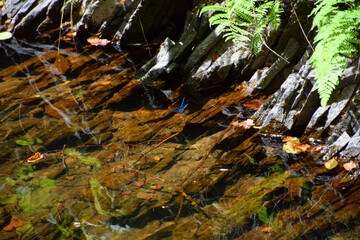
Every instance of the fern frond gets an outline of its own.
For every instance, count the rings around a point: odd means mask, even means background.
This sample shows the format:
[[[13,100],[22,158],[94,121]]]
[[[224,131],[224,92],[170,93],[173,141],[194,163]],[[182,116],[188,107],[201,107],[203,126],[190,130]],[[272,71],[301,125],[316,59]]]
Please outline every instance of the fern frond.
[[[321,101],[321,106],[326,106],[327,103],[332,93],[338,84],[343,72],[346,68],[346,58],[358,51],[354,44],[359,44],[360,42],[357,31],[360,25],[360,6],[355,4],[355,0],[317,0],[315,9],[311,13],[314,17],[312,29],[318,28],[314,41],[317,44],[314,52],[310,60],[316,71],[316,85]]]
[[[254,53],[257,54],[262,46],[262,39],[264,36],[266,27],[270,25],[272,28],[276,29],[280,24],[280,14],[282,13],[281,2],[280,0],[267,0],[263,1],[257,0],[226,0],[225,6],[207,6],[202,9],[200,13],[207,11],[216,11],[215,15],[209,19],[210,25],[221,25],[220,30],[225,33],[224,35],[225,41],[230,40],[242,45],[250,45]]]

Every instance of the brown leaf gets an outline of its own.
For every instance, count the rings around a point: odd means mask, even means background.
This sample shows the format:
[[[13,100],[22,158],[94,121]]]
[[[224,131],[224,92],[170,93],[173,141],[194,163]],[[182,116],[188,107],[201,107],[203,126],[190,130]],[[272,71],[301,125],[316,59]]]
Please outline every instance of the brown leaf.
[[[101,86],[106,86],[111,84],[111,81],[98,81],[91,84],[92,87]]]
[[[156,185],[152,186],[151,185],[151,189],[156,190],[160,190],[163,186],[159,184]]]
[[[133,183],[133,187],[135,188],[139,188],[143,186],[144,184],[145,186],[145,182],[146,183],[144,179],[139,178],[136,182]]]
[[[213,53],[212,54],[212,59],[214,63],[219,57],[219,54],[215,52]]]
[[[23,226],[25,223],[20,219],[13,215],[9,224],[2,229],[5,231],[12,231],[19,227]]]
[[[357,166],[357,164],[352,161],[349,162],[344,164],[343,166],[345,170],[350,171],[354,168],[358,167]]]
[[[137,198],[144,199],[148,200],[154,197],[155,196],[157,195],[153,193],[138,192],[136,196]]]

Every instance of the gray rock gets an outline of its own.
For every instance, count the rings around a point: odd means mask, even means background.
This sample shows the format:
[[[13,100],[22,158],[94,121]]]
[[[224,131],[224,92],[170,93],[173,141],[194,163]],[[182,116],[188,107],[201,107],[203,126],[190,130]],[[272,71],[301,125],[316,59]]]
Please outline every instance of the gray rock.
[[[29,12],[28,8],[24,9],[22,8],[19,12],[24,10],[24,13],[28,13],[27,14],[17,25],[14,21],[14,26],[16,24],[13,31],[14,36],[17,36],[28,37],[32,35],[36,34],[36,30],[39,24],[46,18],[46,14],[48,6],[51,4],[52,0],[43,0],[35,7]]]
[[[295,39],[291,38],[287,44],[282,57],[288,61],[289,62],[287,62],[281,58],[278,58],[271,66],[266,72],[261,75],[260,79],[256,79],[256,84],[255,88],[256,90],[260,90],[265,89],[278,74],[287,66],[294,56],[297,51],[299,47],[299,44]]]

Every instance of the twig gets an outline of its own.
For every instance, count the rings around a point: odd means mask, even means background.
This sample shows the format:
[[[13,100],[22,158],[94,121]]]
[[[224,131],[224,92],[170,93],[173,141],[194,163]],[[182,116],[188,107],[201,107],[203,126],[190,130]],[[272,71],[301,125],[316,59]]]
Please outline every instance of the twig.
[[[267,49],[268,47],[268,51],[269,50],[277,56],[283,60],[287,63],[289,64],[290,62],[286,59],[270,48],[262,38],[261,39],[262,43],[264,44]]]
[[[232,124],[237,118],[239,116],[236,116],[229,125],[216,140],[210,148],[207,153],[200,162],[197,166],[197,167],[192,170],[180,183],[179,186],[181,186],[188,180],[190,176],[196,172],[204,163],[205,161],[208,157],[213,148],[214,148],[227,132],[231,129],[233,125]]]
[[[292,2],[291,1],[291,0],[290,1],[290,3],[292,7],[296,18],[302,32],[304,37],[308,43],[310,47],[312,50],[313,52],[314,50],[314,49],[306,35],[300,21],[298,17],[294,6]]]
[[[65,160],[64,150],[66,146],[66,144],[64,144],[62,152],[62,160],[63,166],[64,166],[67,171],[68,169],[66,165]]]
[[[177,191],[187,200],[195,207],[201,210],[205,213],[210,213],[210,212],[200,206],[188,195],[185,192],[180,186],[175,185],[164,179],[156,176],[152,174],[139,170],[138,170],[131,168],[128,167],[115,165],[114,167],[125,170],[133,172],[154,178],[168,185],[169,185]]]
[[[143,157],[148,153],[153,150],[157,148],[162,144],[173,137],[179,134],[181,132],[178,132],[174,134],[165,139],[150,149],[148,150],[139,157],[133,164],[135,164]],[[181,115],[180,117],[183,121],[184,123],[185,121],[185,120]]]

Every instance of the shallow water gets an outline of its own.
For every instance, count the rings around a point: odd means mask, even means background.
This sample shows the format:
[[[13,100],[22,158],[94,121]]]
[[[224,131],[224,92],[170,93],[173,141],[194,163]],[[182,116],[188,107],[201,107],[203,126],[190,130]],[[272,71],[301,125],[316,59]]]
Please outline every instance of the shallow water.
[[[345,171],[342,167],[345,160],[338,160],[340,165],[331,170],[326,169],[320,161],[323,153],[314,150],[288,154],[283,148],[285,136],[259,133],[257,129],[238,126],[230,122],[246,120],[255,111],[248,107],[251,102],[243,89],[230,90],[217,96],[185,96],[180,83],[175,83],[164,80],[148,85],[134,79],[136,69],[141,65],[139,55],[124,54],[118,46],[69,48],[58,49],[51,45],[12,42],[2,43],[0,94],[1,98],[0,109],[0,153],[0,223],[2,239],[20,238],[29,239],[200,239],[352,239],[358,233],[359,197],[356,172]],[[175,111],[185,98],[183,106],[189,104],[182,114]],[[320,141],[312,144],[311,148],[321,145]],[[303,136],[302,143],[310,142]]]

